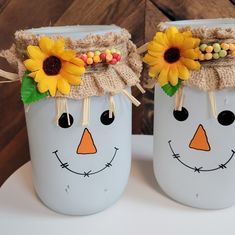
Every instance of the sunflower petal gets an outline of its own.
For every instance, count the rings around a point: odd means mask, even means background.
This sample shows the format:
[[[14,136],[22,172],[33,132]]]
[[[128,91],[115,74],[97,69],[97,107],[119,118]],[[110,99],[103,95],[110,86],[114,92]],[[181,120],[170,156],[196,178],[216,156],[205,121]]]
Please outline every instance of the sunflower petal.
[[[190,31],[186,31],[181,34],[185,37],[192,37],[192,32]]]
[[[180,65],[179,63],[177,67],[178,69],[178,75],[181,80],[188,80],[189,76],[189,72],[187,68],[187,67],[180,63]]]
[[[32,72],[28,74],[29,77],[34,78],[35,78],[35,77],[37,73],[37,71],[33,72]]]
[[[30,58],[36,60],[44,60],[46,57],[46,55],[42,52],[38,46],[34,46],[30,45],[27,47],[27,51]]]
[[[54,97],[56,95],[57,87],[57,80],[59,79],[58,77],[60,76],[56,75],[58,76],[50,76],[50,77],[47,81],[49,91],[51,96]]]
[[[38,70],[42,68],[42,63],[37,60],[37,61],[32,59],[28,59],[23,62],[25,66],[29,71],[33,72]]]
[[[193,60],[197,59],[198,57],[196,52],[195,49],[189,49],[182,51],[182,56]]]
[[[200,43],[201,40],[198,38],[194,38],[194,48],[199,47]]]
[[[147,53],[147,55],[146,53],[143,59],[144,62],[150,65],[155,65],[157,60],[157,58],[153,56],[152,56]]]
[[[166,33],[167,38],[169,42],[170,43],[174,43],[175,35],[175,34],[179,33],[178,29],[174,26],[170,26],[172,27],[167,28]]]
[[[38,82],[42,81],[43,80],[47,81],[48,80],[48,76],[46,75],[42,69],[36,72],[36,76],[34,78],[35,81]]]
[[[84,67],[85,64],[83,60],[77,57],[76,57],[72,59],[71,58],[70,62],[78,66],[83,67]]]
[[[85,68],[84,67],[80,67],[69,62],[64,62],[62,66],[62,69],[66,71],[66,72],[71,74],[80,76],[80,75],[84,74],[85,70]]]
[[[57,86],[58,90],[63,94],[65,95],[69,94],[70,90],[70,86],[68,82],[64,79],[61,77],[62,78],[58,79]]]
[[[76,53],[74,50],[68,49],[70,50],[66,50],[62,52],[59,54],[60,58],[64,60],[69,61],[73,58],[75,57]]]
[[[58,38],[60,39],[57,39],[54,43],[53,49],[52,50],[54,55],[60,56],[64,51],[65,43],[63,38]]]
[[[158,52],[150,51],[151,50],[148,51],[149,55],[153,56],[157,58],[159,58],[163,57],[163,53],[162,52]]]
[[[176,65],[171,65],[169,69],[168,78],[168,79],[172,86],[176,86],[178,83],[178,70]]]
[[[176,33],[175,36],[173,44],[173,46],[180,48],[181,48],[184,42],[184,38],[182,34],[180,33]]]
[[[37,85],[37,87],[40,93],[44,93],[44,92],[48,91],[48,85],[46,80],[44,80],[40,81]]]
[[[48,37],[44,36],[45,37],[41,37],[39,41],[39,46],[42,51],[43,52],[48,55],[51,55],[51,51],[54,45],[54,44],[53,40]]]
[[[182,46],[182,50],[183,48],[185,50],[194,48],[195,42],[194,38],[185,38],[184,42]]]
[[[71,74],[66,72],[67,71],[61,70],[61,74],[60,74],[62,78],[63,78],[68,81],[69,84],[74,85],[80,85],[81,81],[81,77],[79,76],[75,76]]]
[[[166,67],[162,69],[158,77],[158,83],[159,83],[161,87],[167,84],[168,82],[168,75],[169,69],[170,68]]]
[[[153,41],[149,43],[148,43],[147,47],[148,51],[158,52],[162,52],[167,48],[162,45]]]
[[[157,32],[154,37],[153,40],[154,43],[160,44],[165,47],[168,47],[169,42],[168,41],[166,35],[162,32]]]
[[[198,70],[200,67],[200,63],[198,61],[194,61],[194,60],[182,57],[181,59],[180,59],[183,64],[189,69],[194,70]]]

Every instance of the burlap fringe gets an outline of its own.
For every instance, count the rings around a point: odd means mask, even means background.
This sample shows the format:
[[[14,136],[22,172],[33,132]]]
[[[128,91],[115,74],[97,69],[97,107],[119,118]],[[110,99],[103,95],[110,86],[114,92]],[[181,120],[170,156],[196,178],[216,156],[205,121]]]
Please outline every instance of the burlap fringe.
[[[93,50],[101,50],[108,47],[116,47],[121,50],[122,58],[120,62],[115,65],[111,65],[105,66],[101,69],[91,68],[82,76],[82,84],[78,86],[71,86],[71,91],[69,95],[64,95],[58,92],[57,91],[56,97],[76,99],[83,99],[92,96],[102,96],[106,93],[110,93],[114,94],[121,93],[123,89],[127,86],[131,87],[136,85],[141,92],[145,92],[139,84],[140,82],[139,78],[142,68],[142,62],[140,57],[137,52],[136,47],[129,39],[130,35],[125,29],[118,33],[109,32],[104,35],[92,35],[88,36],[84,39],[78,40],[73,40],[69,38],[65,38],[65,43],[67,48],[86,51]],[[36,45],[38,44],[38,39],[43,35],[39,36],[25,31],[17,31],[15,34],[15,44],[8,50],[3,51],[3,55],[7,60],[11,64],[18,69],[18,76],[22,78],[25,68],[22,62],[26,57],[26,53],[25,49],[29,44]],[[53,39],[57,38],[60,36],[52,37]]]

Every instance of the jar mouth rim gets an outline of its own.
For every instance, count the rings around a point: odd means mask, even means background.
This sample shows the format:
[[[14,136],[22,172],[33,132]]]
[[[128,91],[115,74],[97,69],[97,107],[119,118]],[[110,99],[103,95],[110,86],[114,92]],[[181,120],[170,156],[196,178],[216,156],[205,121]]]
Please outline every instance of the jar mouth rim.
[[[28,29],[24,30],[25,32],[34,34],[38,35],[57,36],[70,37],[74,39],[82,39],[89,35],[95,35],[93,34],[99,35],[103,35],[109,32],[118,33],[119,33],[123,30],[120,27],[113,24],[114,25],[78,25],[58,26],[44,27]]]
[[[177,21],[165,22],[162,24],[166,27],[173,26],[180,27],[184,27],[189,26],[192,28],[202,27],[205,26],[208,28],[235,28],[235,18],[221,18],[217,19],[205,19],[187,20],[181,20]]]

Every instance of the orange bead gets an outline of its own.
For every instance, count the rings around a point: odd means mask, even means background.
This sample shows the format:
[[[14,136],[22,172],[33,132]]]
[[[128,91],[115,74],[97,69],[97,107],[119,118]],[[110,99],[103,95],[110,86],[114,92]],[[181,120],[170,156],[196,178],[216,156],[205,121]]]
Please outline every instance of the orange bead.
[[[93,58],[93,60],[95,63],[99,63],[100,62],[100,58],[99,55],[95,55]]]
[[[89,57],[88,56],[86,63],[90,65],[93,64],[93,59]]]
[[[207,53],[204,55],[206,60],[208,60],[212,59],[212,55],[213,57],[212,53]]]
[[[205,59],[204,53],[203,55],[202,52],[199,56],[199,60],[202,61]]]
[[[223,50],[228,50],[229,48],[229,44],[225,43],[223,43],[222,42],[221,47]]]
[[[229,44],[229,48],[232,52],[233,51],[235,50],[235,44],[231,43]]]
[[[209,53],[211,53],[213,51],[213,47],[211,46],[207,46],[206,48],[206,52]]]

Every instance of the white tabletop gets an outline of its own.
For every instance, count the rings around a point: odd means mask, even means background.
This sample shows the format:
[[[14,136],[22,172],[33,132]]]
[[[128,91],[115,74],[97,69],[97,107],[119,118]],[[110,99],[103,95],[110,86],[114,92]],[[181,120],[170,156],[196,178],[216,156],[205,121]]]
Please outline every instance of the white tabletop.
[[[0,235],[58,235],[62,234],[71,235],[119,235],[123,234],[130,235],[185,235],[200,235],[235,234],[235,207],[217,211],[201,210],[184,206],[173,201],[165,196],[157,184],[153,175],[152,162],[152,136],[133,136],[133,159],[131,175],[125,192],[121,199],[113,206],[100,213],[88,216],[67,216],[58,214],[46,208],[35,195],[31,179],[31,164],[27,163],[15,172],[4,184],[0,190]]]

